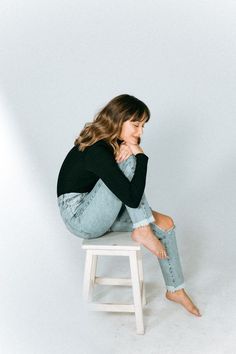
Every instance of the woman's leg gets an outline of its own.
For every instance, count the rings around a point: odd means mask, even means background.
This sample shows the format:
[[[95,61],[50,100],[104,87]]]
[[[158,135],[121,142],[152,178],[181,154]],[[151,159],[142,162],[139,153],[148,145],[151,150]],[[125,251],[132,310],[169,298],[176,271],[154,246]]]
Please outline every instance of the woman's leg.
[[[173,292],[180,289],[183,289],[185,286],[183,273],[180,260],[175,233],[176,228],[175,224],[171,229],[167,230],[161,229],[157,224],[153,223],[151,226],[154,233],[161,241],[167,250],[168,258],[164,259],[158,259],[162,272],[165,282],[167,290]]]
[[[180,304],[185,307],[186,310],[193,314],[197,316],[201,316],[199,309],[195,306],[191,299],[185,291],[185,286],[183,274],[179,257],[176,239],[175,232],[176,227],[169,217],[164,216],[164,214],[162,219],[162,214],[152,211],[155,218],[155,223],[151,223],[151,227],[155,236],[165,245],[169,258],[167,259],[158,259],[166,287],[166,298],[170,300]],[[125,206],[122,206],[121,210],[117,218],[111,227],[111,231],[132,231],[133,225]],[[159,215],[158,222],[156,219],[157,213]],[[161,228],[158,224],[162,224]],[[173,226],[169,227],[170,223]]]
[[[173,292],[177,290],[185,288],[184,278],[180,261],[177,245],[175,230],[176,229],[175,224],[170,230],[165,230],[161,228],[155,223],[151,223],[151,227],[154,234],[164,245],[168,255],[168,258],[164,259],[158,259],[161,269],[166,287],[167,290]],[[120,212],[112,226],[111,225],[110,231],[132,231],[133,227],[133,223],[127,210],[123,204]],[[147,202],[145,197],[145,206],[147,209]]]

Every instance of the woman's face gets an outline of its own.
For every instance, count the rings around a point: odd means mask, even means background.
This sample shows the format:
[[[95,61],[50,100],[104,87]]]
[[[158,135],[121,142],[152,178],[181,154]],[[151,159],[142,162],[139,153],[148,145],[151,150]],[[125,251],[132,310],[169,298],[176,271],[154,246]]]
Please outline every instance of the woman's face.
[[[123,123],[121,133],[119,139],[125,141],[126,143],[133,144],[139,144],[140,139],[143,133],[143,129],[146,121],[146,119],[145,119],[141,121],[134,121],[128,120]]]

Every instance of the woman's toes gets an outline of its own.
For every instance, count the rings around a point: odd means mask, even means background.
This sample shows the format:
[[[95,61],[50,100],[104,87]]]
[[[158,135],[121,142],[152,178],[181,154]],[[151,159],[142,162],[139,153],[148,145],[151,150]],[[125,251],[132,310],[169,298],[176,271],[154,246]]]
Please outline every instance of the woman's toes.
[[[198,308],[195,307],[191,310],[193,311],[189,311],[191,312],[197,316],[199,316],[200,318],[201,314]]]
[[[158,252],[157,255],[157,257],[161,259],[165,259],[169,258],[167,254],[166,253]]]
[[[187,310],[195,315],[200,317],[201,315],[199,309],[194,306],[191,308],[186,308]]]

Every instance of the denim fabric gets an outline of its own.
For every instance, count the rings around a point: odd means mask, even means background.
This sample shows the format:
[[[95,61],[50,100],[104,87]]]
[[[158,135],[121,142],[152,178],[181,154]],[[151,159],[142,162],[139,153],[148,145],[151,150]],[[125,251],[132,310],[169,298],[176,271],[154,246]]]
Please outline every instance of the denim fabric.
[[[115,231],[131,231],[135,228],[150,224],[154,234],[161,241],[165,247],[169,258],[165,259],[158,259],[166,286],[167,290],[173,291],[184,288],[184,278],[179,257],[175,233],[175,224],[171,230],[166,231],[162,229],[154,223],[155,220],[152,214],[152,210],[147,201],[145,194],[143,195],[138,208],[131,208],[123,204],[108,188],[100,178],[92,190],[86,193],[67,193],[58,197],[58,204],[61,216],[68,230],[73,234],[81,238],[87,239],[100,237],[108,232]],[[128,159],[118,164],[119,167],[129,180],[131,180],[135,171],[136,159],[132,154]]]

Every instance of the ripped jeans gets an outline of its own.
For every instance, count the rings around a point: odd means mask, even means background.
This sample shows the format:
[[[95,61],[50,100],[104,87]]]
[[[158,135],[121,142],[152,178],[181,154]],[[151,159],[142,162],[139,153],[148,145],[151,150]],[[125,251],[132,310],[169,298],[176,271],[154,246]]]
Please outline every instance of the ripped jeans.
[[[169,258],[163,259],[158,259],[161,269],[167,290],[172,292],[184,288],[184,279],[178,251],[175,233],[176,226],[174,225],[170,230],[164,230],[154,223],[155,220],[152,213],[152,210],[147,201],[145,194],[143,195],[138,208],[131,208],[122,203],[108,188],[100,178],[94,187],[90,192],[82,193],[67,193],[59,196],[57,200],[61,216],[68,230],[73,234],[81,238],[87,239],[100,237],[108,232],[117,231],[131,232],[133,229],[150,224],[154,234],[163,244],[167,252]],[[118,164],[119,167],[129,180],[131,180],[135,171],[136,159],[133,154],[127,159]]]

